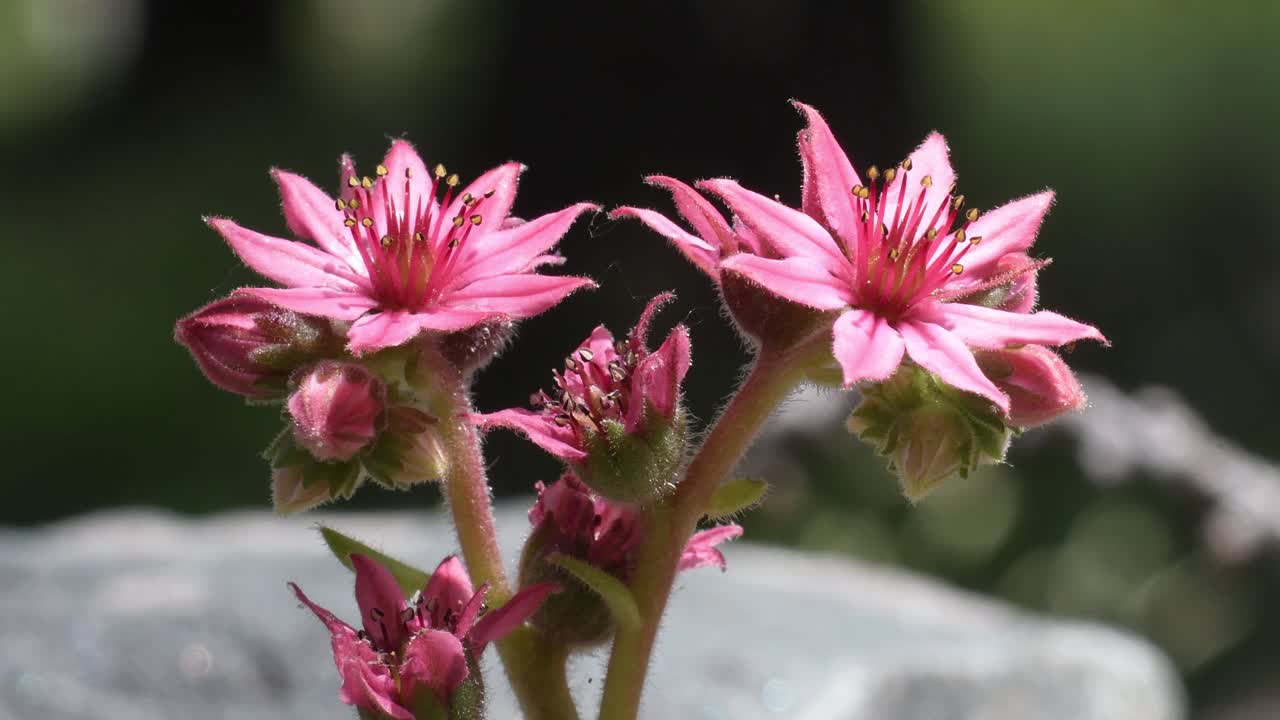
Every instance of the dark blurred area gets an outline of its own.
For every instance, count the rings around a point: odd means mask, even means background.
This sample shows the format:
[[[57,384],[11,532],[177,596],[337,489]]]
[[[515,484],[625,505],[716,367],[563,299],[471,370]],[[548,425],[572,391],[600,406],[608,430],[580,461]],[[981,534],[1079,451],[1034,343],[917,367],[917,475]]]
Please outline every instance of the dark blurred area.
[[[369,165],[381,157],[389,137],[407,136],[425,157],[470,177],[508,158],[528,164],[515,212],[527,218],[581,200],[669,209],[668,198],[640,182],[651,171],[688,179],[725,175],[796,204],[801,176],[793,139],[802,122],[785,100],[799,98],[820,108],[858,166],[895,163],[934,127],[946,133],[966,197],[984,209],[1048,186],[1059,196],[1035,250],[1055,260],[1040,282],[1045,305],[1100,326],[1115,346],[1078,348],[1071,363],[1129,389],[1151,384],[1174,387],[1213,429],[1252,453],[1278,461],[1280,377],[1280,243],[1276,242],[1280,109],[1280,5],[1268,3],[1083,2],[1054,7],[1004,0],[976,4],[767,2],[584,3],[302,0],[283,2],[164,3],[141,0],[1,0],[0,16],[0,147],[10,168],[1,199],[8,248],[0,297],[15,313],[2,363],[12,395],[2,431],[11,460],[0,524],[34,524],[106,506],[144,503],[194,513],[267,504],[267,469],[258,455],[280,424],[274,408],[252,408],[207,384],[171,335],[175,318],[239,286],[259,282],[200,219],[225,214],[266,233],[286,233],[268,167],[287,167],[330,187],[344,150]],[[1091,484],[1061,441],[1037,442],[940,500],[909,509],[876,458],[851,439],[805,447],[807,474],[778,490],[782,501],[746,520],[753,537],[905,564],[1040,609],[1125,624],[1155,639],[1183,669],[1198,710],[1278,680],[1280,576],[1272,553],[1232,566],[1211,558],[1196,535],[1199,501],[1167,485],[1136,480],[1110,489]],[[625,331],[651,294],[674,288],[681,298],[668,317],[693,327],[695,364],[686,388],[694,414],[709,419],[745,357],[703,276],[639,224],[608,222],[603,215],[575,227],[561,246],[568,273],[592,275],[602,287],[523,325],[517,343],[481,375],[476,403],[485,411],[516,405],[549,381],[549,370],[600,321]],[[522,493],[556,474],[556,463],[509,434],[495,434],[487,445],[498,493]],[[430,487],[405,496],[369,488],[350,505],[365,508],[436,502]],[[1106,579],[1051,576],[1049,557],[1105,565]],[[1143,604],[1159,583],[1172,603]]]

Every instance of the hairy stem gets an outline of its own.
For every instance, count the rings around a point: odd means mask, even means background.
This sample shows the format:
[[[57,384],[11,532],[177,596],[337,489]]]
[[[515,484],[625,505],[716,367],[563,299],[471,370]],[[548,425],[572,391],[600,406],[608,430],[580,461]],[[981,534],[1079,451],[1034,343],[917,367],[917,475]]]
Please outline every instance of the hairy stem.
[[[684,479],[673,496],[650,511],[651,533],[641,551],[631,585],[643,619],[638,628],[617,630],[606,677],[600,714],[600,720],[633,720],[637,715],[654,641],[674,580],[680,555],[724,478],[730,473],[773,411],[803,379],[805,365],[798,349],[776,354],[761,350],[747,377],[714,424],[688,468]]]

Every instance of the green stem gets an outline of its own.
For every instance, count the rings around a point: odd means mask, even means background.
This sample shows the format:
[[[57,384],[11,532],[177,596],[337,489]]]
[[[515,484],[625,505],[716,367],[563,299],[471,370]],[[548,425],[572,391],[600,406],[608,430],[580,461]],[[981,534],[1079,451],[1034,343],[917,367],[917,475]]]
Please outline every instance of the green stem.
[[[637,715],[655,637],[670,594],[682,550],[709,506],[716,489],[737,463],[773,411],[804,378],[803,348],[775,354],[762,349],[743,384],[718,418],[693,460],[674,496],[650,512],[651,533],[641,551],[631,585],[641,612],[642,621],[638,629],[617,629],[603,693],[599,720],[633,720]]]
[[[441,432],[449,457],[449,471],[445,477],[444,490],[461,550],[473,582],[489,584],[487,602],[493,607],[509,601],[513,594],[506,577],[499,547],[485,465],[478,434],[467,418],[472,410],[467,376],[429,350],[424,350],[435,387],[445,393],[441,415]],[[529,629],[521,628],[496,643],[509,680],[528,720],[576,720],[578,714],[568,687],[566,675],[567,652],[546,642]]]

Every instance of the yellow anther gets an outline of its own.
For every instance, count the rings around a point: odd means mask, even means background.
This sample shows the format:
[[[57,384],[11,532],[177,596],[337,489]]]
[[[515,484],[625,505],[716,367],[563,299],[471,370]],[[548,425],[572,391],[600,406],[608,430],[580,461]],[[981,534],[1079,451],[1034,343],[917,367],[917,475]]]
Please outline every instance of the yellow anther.
[[[920,182],[922,187],[929,188],[927,187],[932,187],[933,183],[932,177],[930,175],[926,175],[922,177]]]
[[[447,170],[443,164],[437,164],[434,169],[434,173],[437,178],[443,178],[447,175]]]
[[[393,242],[393,238],[389,235],[385,235],[380,239],[380,243],[383,248],[389,248]]]
[[[482,216],[478,214],[475,214],[470,216],[469,220],[473,225],[477,226],[482,223]]]
[[[353,198],[348,201],[348,207],[352,210],[356,210],[360,207],[360,203],[357,198]]]
[[[887,183],[893,182],[896,176],[896,168],[890,168],[885,171],[884,176]]]
[[[452,223],[455,228],[460,228],[464,224],[465,220],[462,215],[458,215],[453,219]]]
[[[952,202],[953,209],[958,210],[963,207],[965,200],[965,195],[957,195]]]
[[[371,189],[374,183],[370,177],[364,176],[361,180],[361,186],[366,189]]]
[[[969,239],[970,244],[975,246],[979,244],[982,240],[982,236],[975,236]]]
[[[864,223],[868,222],[870,217],[869,212],[864,210],[861,215],[861,221]]]
[[[863,187],[861,184],[852,187],[851,191],[852,195],[856,197],[860,197]]]
[[[963,265],[959,263],[951,265],[951,270],[954,274],[958,275],[962,273],[964,269]]]
[[[894,248],[889,251],[888,256],[891,261],[896,261],[900,254],[897,248]]]
[[[345,210],[347,206],[345,200],[341,199],[336,200],[336,209],[340,211]]]
[[[912,170],[912,161],[910,156],[902,161],[901,165],[903,170],[908,171]]]
[[[880,173],[877,167],[873,165],[868,169],[867,173],[869,180],[875,181],[880,177]]]
[[[372,227],[374,223],[371,217],[366,217],[361,220],[361,225],[366,228]]]
[[[455,173],[456,174],[449,175],[446,181],[447,185],[451,187],[456,187],[459,183],[459,176]]]
[[[376,165],[376,172],[377,176],[382,177],[387,175],[389,171],[387,167],[382,164]]]
[[[936,228],[931,227],[925,232],[925,236],[927,240],[932,240],[936,238],[938,232]]]
[[[348,181],[347,182],[349,186],[353,188],[358,187],[360,183],[358,179],[353,175],[348,177]]]
[[[415,232],[413,238],[415,242],[420,243],[424,242],[425,238],[422,232],[418,231],[420,232]]]
[[[974,221],[979,217],[980,211],[976,208],[972,208],[967,211],[966,215],[966,219],[970,222]]]
[[[355,227],[357,221],[353,218],[348,218],[344,221],[344,225],[349,228]]]
[[[869,188],[865,187],[862,187],[859,194],[859,198],[864,200],[869,198]]]
[[[464,205],[468,205],[472,204],[475,200],[473,196],[469,193],[464,193],[461,200]]]
[[[965,242],[966,237],[966,233],[964,229],[959,229],[955,234],[955,243],[961,243]]]

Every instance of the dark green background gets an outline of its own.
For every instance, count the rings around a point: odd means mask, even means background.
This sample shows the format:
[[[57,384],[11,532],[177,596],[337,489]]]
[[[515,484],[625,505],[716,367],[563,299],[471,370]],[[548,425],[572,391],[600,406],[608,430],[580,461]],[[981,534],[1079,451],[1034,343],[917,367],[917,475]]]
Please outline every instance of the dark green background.
[[[1102,327],[1115,347],[1082,346],[1070,360],[1127,388],[1159,383],[1177,388],[1216,430],[1261,456],[1277,458],[1280,339],[1276,192],[1280,6],[1266,3],[1026,2],[836,4],[750,0],[679,3],[394,2],[166,3],[138,0],[0,1],[0,150],[7,164],[0,203],[6,252],[0,296],[11,318],[0,363],[10,396],[0,426],[9,464],[0,524],[28,524],[121,504],[150,504],[191,512],[266,505],[266,469],[257,455],[279,423],[274,409],[252,408],[206,384],[170,334],[176,317],[243,284],[257,282],[199,218],[222,213],[265,232],[285,232],[268,168],[277,164],[330,184],[341,151],[375,163],[393,135],[412,138],[426,158],[469,176],[510,158],[529,164],[515,211],[531,217],[577,200],[668,207],[640,178],[655,170],[687,179],[727,174],[794,203],[800,189],[792,96],[819,107],[858,166],[895,163],[933,127],[947,134],[966,197],[982,208],[1050,186],[1059,198],[1035,249],[1055,261],[1040,283],[1044,304]],[[1102,491],[1085,481],[1065,446],[1014,455],[1021,478],[999,469],[912,511],[863,448],[844,442],[805,448],[808,475],[753,520],[755,536],[897,561],[1037,607],[1124,622],[1150,635],[1175,654],[1202,708],[1277,678],[1274,557],[1227,569],[1207,557],[1195,533],[1197,502],[1151,482]],[[599,321],[624,330],[653,292],[676,288],[679,314],[693,327],[695,362],[686,390],[692,410],[705,419],[725,394],[743,355],[702,276],[641,226],[601,219],[575,227],[562,245],[569,273],[593,275],[603,287],[523,325],[518,343],[481,376],[477,402],[486,411],[520,403],[547,380],[549,369]],[[556,475],[555,463],[508,435],[489,442],[498,491],[521,492]],[[425,488],[410,497],[366,490],[353,505],[387,507],[435,501]],[[1016,525],[994,539],[966,544],[1002,506],[1015,507]],[[1088,560],[1111,575],[1064,581],[1054,569]],[[1134,611],[1131,604],[1153,585],[1178,601]]]

